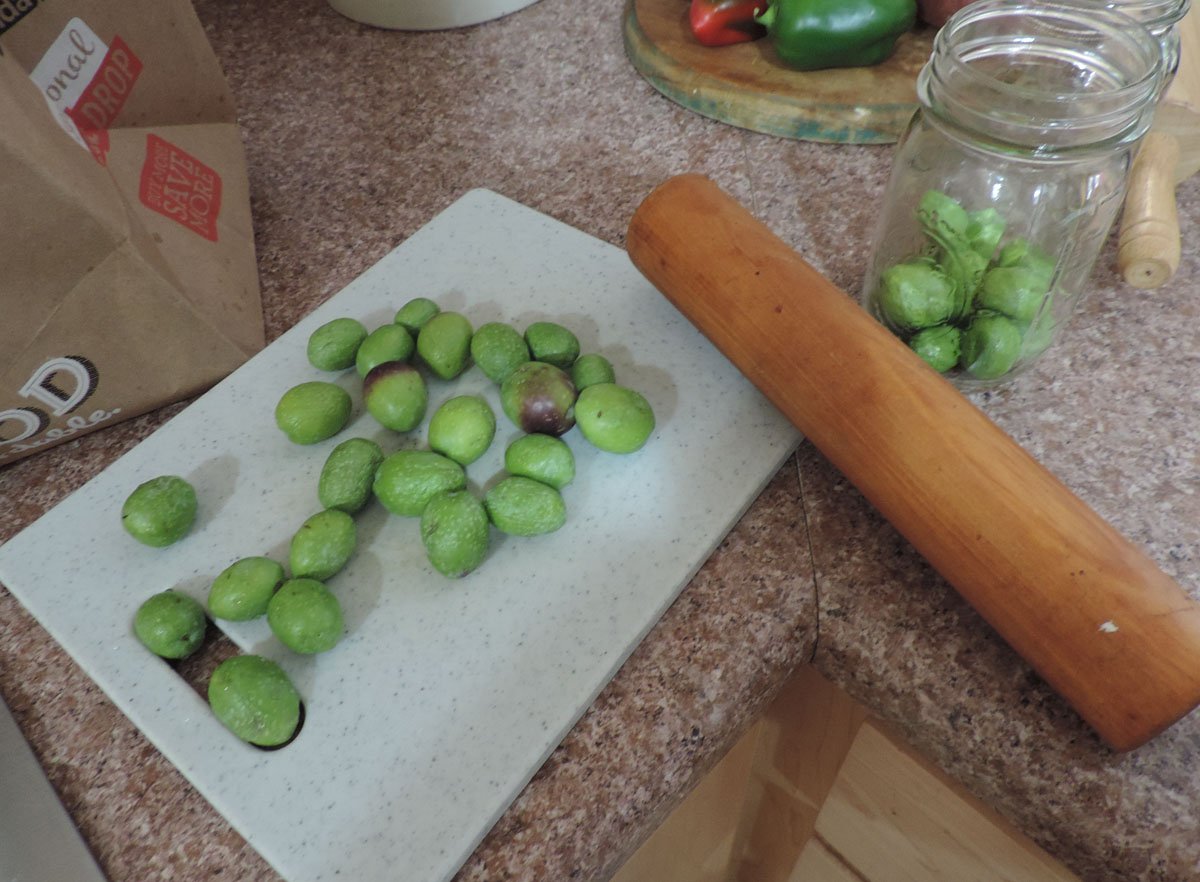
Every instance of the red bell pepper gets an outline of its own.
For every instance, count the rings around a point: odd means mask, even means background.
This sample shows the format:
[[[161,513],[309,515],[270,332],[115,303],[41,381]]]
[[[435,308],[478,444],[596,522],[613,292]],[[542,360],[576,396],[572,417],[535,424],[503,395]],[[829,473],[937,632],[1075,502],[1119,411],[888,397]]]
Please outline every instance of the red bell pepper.
[[[755,17],[766,9],[769,0],[692,0],[689,17],[692,33],[701,44],[712,47],[727,45],[755,40],[765,35],[765,28],[755,21]]]

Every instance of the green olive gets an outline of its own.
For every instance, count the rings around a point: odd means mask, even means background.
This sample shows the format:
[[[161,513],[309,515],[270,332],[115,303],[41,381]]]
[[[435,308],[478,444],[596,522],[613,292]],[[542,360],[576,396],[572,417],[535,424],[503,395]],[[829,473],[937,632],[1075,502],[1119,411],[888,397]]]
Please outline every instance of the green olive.
[[[340,571],[350,559],[357,545],[356,527],[353,518],[345,512],[337,509],[326,509],[307,518],[291,539],[289,551],[289,564],[293,578],[306,577],[323,581]]]
[[[570,374],[571,379],[577,390],[581,391],[588,386],[615,382],[615,372],[611,363],[602,355],[591,353],[580,356],[571,367]]]
[[[310,363],[319,370],[336,371],[351,367],[355,362],[356,354],[360,345],[367,336],[366,328],[357,319],[342,317],[323,324],[311,334],[307,346],[307,355]]]
[[[433,373],[442,380],[452,380],[465,370],[470,357],[470,345],[473,329],[468,319],[459,313],[451,312],[441,312],[428,320],[419,331],[416,346],[418,354]]]
[[[1016,238],[1004,246],[997,256],[996,265],[1004,267],[1019,266],[1024,267],[1034,273],[1039,287],[1050,289],[1056,268],[1055,261],[1050,255],[1023,238]]]
[[[974,251],[989,261],[995,252],[1006,228],[1006,223],[1004,219],[994,207],[989,207],[979,211],[971,212],[968,217],[968,223],[965,233],[967,239]]]
[[[969,215],[959,202],[946,194],[936,190],[929,190],[922,195],[917,208],[917,217],[929,236],[946,245],[955,240],[965,240],[970,222]]]
[[[284,579],[283,567],[272,559],[260,555],[239,559],[221,572],[212,583],[208,597],[208,609],[214,617],[231,621],[244,621],[264,615],[271,598]]]
[[[431,449],[465,466],[477,460],[487,451],[495,435],[496,419],[490,407],[484,399],[471,395],[455,396],[443,403],[430,419],[428,430],[429,445]]]
[[[962,334],[960,363],[967,373],[978,379],[988,380],[998,378],[1011,370],[1021,352],[1022,336],[1016,325],[1008,318],[1000,314],[978,313]]]
[[[562,325],[553,322],[541,321],[532,323],[526,330],[524,337],[530,351],[533,360],[551,364],[568,371],[580,352],[580,344],[574,333]]]
[[[350,514],[356,513],[364,507],[370,498],[375,471],[384,456],[381,447],[372,440],[360,437],[349,439],[337,445],[325,461],[318,482],[318,499],[324,509],[339,509]]]
[[[1037,271],[1028,267],[1018,266],[994,267],[984,275],[976,300],[976,306],[1003,314],[1023,325],[1028,325],[1036,316],[1046,296],[1048,291]]]
[[[207,620],[202,606],[195,599],[174,590],[166,590],[150,597],[140,605],[135,615],[134,624],[135,634],[143,645],[158,656],[169,659],[181,659],[193,654],[203,641],[207,626]]]
[[[957,307],[955,288],[947,276],[928,261],[918,259],[897,264],[882,272],[878,294],[878,304],[883,317],[895,327],[914,330],[941,324],[951,317]]]
[[[532,536],[552,532],[562,527],[566,520],[565,504],[558,490],[546,484],[521,476],[511,476],[503,479],[491,488],[485,496],[484,504],[491,522],[504,533],[516,536]]]
[[[466,575],[480,565],[486,556],[490,529],[489,517],[482,503],[466,490],[442,492],[431,499],[425,507],[420,517],[420,533],[429,561],[442,574],[451,578],[458,578]]]
[[[398,451],[385,458],[377,470],[372,491],[386,509],[396,515],[414,517],[420,516],[431,499],[442,492],[465,489],[466,473],[459,463],[432,451],[407,449]]]
[[[910,348],[932,367],[939,372],[943,373],[953,368],[958,362],[960,354],[960,330],[952,325],[940,325],[921,330],[910,339],[909,344]]]
[[[487,377],[497,384],[502,383],[510,373],[523,363],[530,361],[529,348],[521,334],[512,326],[498,322],[489,322],[479,327],[471,337],[470,352],[473,359]]]
[[[649,438],[655,427],[655,417],[649,402],[637,391],[616,384],[605,383],[589,386],[580,393],[575,406],[575,416],[581,432],[588,441],[598,448],[607,452],[622,454],[631,453],[641,448]]]
[[[300,697],[283,670],[277,663],[256,655],[242,655],[227,659],[216,668],[209,680],[208,697],[211,708],[218,720],[240,739],[264,747],[274,747],[286,743],[296,731],[300,718]]]
[[[427,297],[416,297],[406,302],[397,312],[394,318],[395,323],[402,326],[411,334],[415,336],[429,320],[440,312],[440,308],[436,302]]]
[[[415,349],[415,343],[409,332],[399,324],[391,324],[379,327],[370,333],[362,342],[358,349],[354,363],[360,377],[365,377],[371,369],[380,364],[393,361],[404,362],[411,357]]]
[[[320,381],[311,381],[297,385],[286,391],[277,404],[275,411],[276,424],[292,442],[305,445],[314,444],[333,436],[348,424],[352,410],[352,400],[349,394],[339,386],[332,383]]]
[[[124,502],[122,510],[122,525],[129,534],[142,543],[154,547],[163,547],[172,544],[185,536],[193,524],[197,513],[198,503],[195,491],[189,482],[179,476],[163,475],[149,480],[139,485]]]
[[[506,450],[504,460],[505,468],[511,475],[524,476],[541,482],[560,490],[575,479],[575,459],[570,447],[558,437],[544,434],[525,434],[511,443]]]
[[[344,618],[339,601],[320,580],[302,577],[285,581],[268,604],[267,617],[272,633],[288,648],[300,654],[315,654],[331,650],[341,639],[344,631]]]

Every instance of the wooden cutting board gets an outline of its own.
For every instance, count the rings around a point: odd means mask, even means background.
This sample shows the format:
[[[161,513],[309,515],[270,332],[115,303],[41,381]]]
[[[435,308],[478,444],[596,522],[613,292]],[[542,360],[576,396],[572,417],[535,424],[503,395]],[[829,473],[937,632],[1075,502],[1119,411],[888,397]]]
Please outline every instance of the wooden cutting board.
[[[702,115],[749,130],[801,140],[840,143],[876,144],[896,142],[908,123],[917,104],[915,86],[917,75],[931,54],[935,29],[923,25],[902,36],[892,57],[878,66],[805,72],[786,67],[775,54],[768,39],[715,48],[699,44],[690,32],[687,0],[628,0],[624,16],[624,37],[627,54],[636,69],[664,96]]]

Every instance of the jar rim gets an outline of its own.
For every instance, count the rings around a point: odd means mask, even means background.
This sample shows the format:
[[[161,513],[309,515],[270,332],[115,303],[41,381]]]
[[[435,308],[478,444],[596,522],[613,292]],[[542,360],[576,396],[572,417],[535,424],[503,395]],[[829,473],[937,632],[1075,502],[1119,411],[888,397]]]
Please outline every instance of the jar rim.
[[[1166,29],[1178,23],[1190,9],[1191,0],[1106,0],[1104,7],[1124,14],[1134,19],[1153,32],[1158,29]]]
[[[1109,96],[1128,94],[1132,102],[1141,100],[1142,93],[1155,91],[1158,79],[1162,76],[1161,50],[1158,42],[1149,33],[1145,25],[1111,5],[1099,8],[1095,4],[1071,0],[1057,0],[1053,4],[1014,3],[1009,0],[976,0],[953,16],[939,31],[935,38],[934,56],[942,55],[953,64],[958,72],[1018,97],[1045,99],[1056,95],[1062,100],[1073,100],[1073,95],[1030,88],[1002,81],[977,69],[952,48],[953,40],[967,27],[985,19],[1017,15],[1042,19],[1066,19],[1072,23],[1088,27],[1098,32],[1102,29],[1114,38],[1141,44],[1146,50],[1147,57],[1154,59],[1143,76],[1127,84],[1105,92]]]
[[[1010,0],[978,0],[960,10],[937,32],[931,57],[918,78],[918,91],[922,104],[950,122],[1004,143],[1051,152],[1138,138],[1147,130],[1165,69],[1162,45],[1143,25],[1121,11],[1078,0],[1056,0],[1054,4],[1015,3]],[[1066,70],[1071,77],[1049,84],[1042,78]],[[981,63],[1006,62],[1004,70],[982,69]],[[1011,71],[1030,73],[1019,82],[1005,77]],[[1076,82],[1084,82],[1085,88],[1074,88]]]

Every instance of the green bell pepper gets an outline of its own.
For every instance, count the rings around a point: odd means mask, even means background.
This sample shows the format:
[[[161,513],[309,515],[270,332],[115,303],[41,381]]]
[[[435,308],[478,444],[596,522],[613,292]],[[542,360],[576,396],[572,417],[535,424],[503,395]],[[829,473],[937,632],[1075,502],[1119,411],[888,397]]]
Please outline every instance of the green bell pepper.
[[[770,0],[770,6],[755,19],[764,26],[779,58],[790,67],[802,70],[876,65],[886,59],[893,53],[898,37],[913,27],[917,12],[916,0]]]

